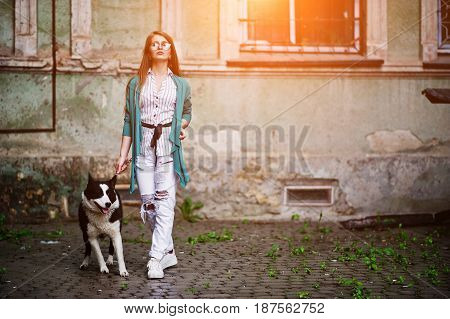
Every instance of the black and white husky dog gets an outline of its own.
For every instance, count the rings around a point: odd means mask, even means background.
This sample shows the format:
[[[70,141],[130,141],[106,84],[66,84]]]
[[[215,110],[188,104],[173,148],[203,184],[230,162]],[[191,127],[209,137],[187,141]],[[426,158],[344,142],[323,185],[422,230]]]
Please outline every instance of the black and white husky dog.
[[[85,244],[85,257],[79,269],[86,269],[89,265],[91,250],[93,248],[95,254],[100,268],[100,272],[105,273],[109,273],[108,265],[113,265],[113,261],[114,249],[116,252],[120,275],[123,276],[128,276],[124,260],[121,232],[123,214],[121,200],[115,189],[117,174],[110,180],[102,181],[93,179],[89,172],[87,188],[82,192],[82,199],[79,208],[79,223]],[[110,237],[109,256],[105,263],[99,244],[98,237],[101,235],[106,235]]]

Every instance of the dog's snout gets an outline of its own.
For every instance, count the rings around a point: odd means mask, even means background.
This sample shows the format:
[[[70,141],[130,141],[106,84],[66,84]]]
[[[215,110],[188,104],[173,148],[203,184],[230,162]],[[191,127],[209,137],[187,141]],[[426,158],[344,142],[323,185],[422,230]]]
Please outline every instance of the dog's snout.
[[[110,204],[112,203],[108,202],[104,204],[106,205],[105,206],[108,208],[112,205]]]

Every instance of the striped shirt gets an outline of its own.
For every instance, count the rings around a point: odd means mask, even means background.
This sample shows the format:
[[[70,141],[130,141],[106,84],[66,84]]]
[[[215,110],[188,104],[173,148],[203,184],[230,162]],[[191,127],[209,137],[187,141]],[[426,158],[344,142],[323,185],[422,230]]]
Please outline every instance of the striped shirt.
[[[154,125],[170,123],[174,115],[176,103],[176,94],[177,88],[173,78],[173,71],[168,67],[168,76],[163,80],[159,91],[157,93],[156,84],[156,78],[154,73],[150,68],[140,96],[141,112],[141,121]],[[156,144],[156,155],[161,156],[170,155],[172,146],[172,143],[169,139],[171,128],[170,126],[166,127],[162,127],[162,133]],[[143,138],[141,146],[141,154],[144,156],[148,156],[155,150],[150,146],[154,131],[154,129],[145,127],[143,125]]]

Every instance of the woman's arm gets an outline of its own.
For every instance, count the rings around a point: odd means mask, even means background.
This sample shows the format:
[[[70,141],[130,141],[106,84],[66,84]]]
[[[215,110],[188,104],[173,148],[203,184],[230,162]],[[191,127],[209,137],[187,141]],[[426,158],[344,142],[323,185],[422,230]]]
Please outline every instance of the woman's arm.
[[[128,154],[132,141],[130,136],[122,136],[122,141],[120,151],[119,159],[118,159],[115,167],[116,173],[117,174],[119,174],[123,171],[128,167]]]
[[[187,89],[186,96],[183,107],[182,115],[182,119],[180,135],[180,140],[182,140],[186,138],[186,134],[184,130],[190,123],[192,115],[191,116],[192,110],[191,95],[190,93],[191,91],[189,83],[185,82],[187,83]]]
[[[128,154],[132,141],[131,137],[129,136],[122,136],[122,141],[121,145],[119,158],[116,163],[115,168],[116,174],[120,174],[122,172],[126,169],[127,169],[129,161],[128,160]]]
[[[122,136],[122,141],[120,151],[120,158],[124,158],[127,159],[129,150],[132,142],[132,140],[130,136]]]
[[[186,96],[183,107],[182,116],[182,127],[183,129],[187,127],[189,124],[191,120],[192,116],[192,110],[191,93],[191,89],[189,84],[187,84],[187,89]]]
[[[130,124],[131,124],[129,109],[130,105],[129,101],[130,93],[129,94],[131,80],[127,83],[126,94],[126,103],[124,111],[125,111],[124,121],[122,133],[122,138],[119,157],[116,164],[116,174],[119,174],[128,167],[128,154],[130,147],[132,143],[131,130]]]

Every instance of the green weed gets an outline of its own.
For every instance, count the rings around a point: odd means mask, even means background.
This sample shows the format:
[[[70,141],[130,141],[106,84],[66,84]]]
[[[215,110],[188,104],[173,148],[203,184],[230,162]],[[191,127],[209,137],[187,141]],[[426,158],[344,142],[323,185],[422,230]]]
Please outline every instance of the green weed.
[[[298,232],[302,234],[306,234],[309,227],[309,223],[305,221],[302,226],[302,227],[299,228]]]
[[[349,247],[345,247],[341,249],[342,254],[339,256],[338,256],[337,260],[341,262],[353,261],[357,259],[357,255],[354,253],[353,253],[351,248]]]
[[[299,273],[300,270],[299,267],[293,267],[292,266],[291,271],[296,274]]]
[[[305,253],[305,248],[302,246],[298,247],[294,247],[291,251],[291,255],[296,256],[300,255]]]
[[[6,217],[4,213],[0,214],[0,241],[5,240],[15,240],[17,243],[21,238],[26,237],[28,237],[33,235],[32,231],[28,229],[22,229],[18,230],[14,229],[8,229],[5,225],[5,224]]]
[[[363,258],[363,262],[367,265],[369,269],[377,271],[378,269],[377,261],[375,256],[367,256]]]
[[[428,235],[424,240],[424,244],[427,246],[432,246],[433,244],[433,237],[430,235]]]
[[[2,280],[4,275],[6,274],[7,270],[5,267],[0,267],[0,283]]]
[[[196,214],[195,211],[203,207],[204,206],[202,202],[193,202],[191,197],[187,196],[181,204],[177,205],[178,210],[180,211],[182,215],[185,220],[192,223],[197,222],[197,221],[202,219],[202,217]]]
[[[446,265],[444,267],[443,265],[443,270],[444,274],[449,274],[450,272],[450,267]]]
[[[141,234],[134,238],[135,239],[124,238],[124,242],[136,244],[151,244],[151,240],[149,239],[144,239],[144,237],[145,233],[141,233]]]
[[[309,298],[310,295],[309,292],[305,291],[300,291],[298,292],[297,293],[297,297],[301,299],[305,299]]]
[[[339,284],[343,286],[347,286],[352,287],[352,296],[356,299],[365,299],[370,298],[370,290],[369,290],[359,281],[353,277],[350,279],[340,278],[338,281]]]
[[[120,286],[120,289],[123,290],[127,290],[128,288],[128,283],[124,282],[122,282]]]
[[[53,230],[55,231],[48,232],[47,231],[44,235],[51,238],[59,238],[63,236],[64,234],[65,233],[61,230]]]
[[[342,247],[339,241],[334,241],[335,246],[334,247],[333,252],[337,252],[341,251]]]
[[[226,228],[223,228],[221,233],[217,233],[216,231],[211,231],[207,233],[201,234],[197,236],[193,236],[188,237],[187,242],[191,245],[193,246],[199,243],[216,242],[228,241],[232,241],[233,240],[232,235],[233,235],[231,231]]]
[[[310,273],[311,275],[311,268],[308,266],[304,266],[304,269],[305,273],[309,275]]]
[[[391,257],[395,256],[395,252],[393,248],[391,247],[385,247],[383,250],[384,255]]]
[[[424,272],[425,276],[429,279],[430,279],[433,285],[437,285],[441,282],[440,281],[438,278],[438,271],[434,265],[431,265],[427,267],[427,268]]]
[[[5,240],[13,240],[17,242],[21,240],[21,239],[25,237],[29,237],[33,235],[32,231],[28,229],[18,229],[20,230],[3,228],[1,229],[0,230],[0,241]]]
[[[319,227],[319,231],[323,234],[326,235],[332,232],[332,229],[329,227]]]
[[[267,268],[268,276],[271,278],[277,278],[278,276],[278,272],[276,268],[271,265]]]
[[[195,294],[197,292],[197,288],[194,287],[190,287],[186,289],[187,291],[193,294]]]
[[[271,260],[276,260],[278,256],[278,251],[279,253],[280,248],[278,244],[272,244],[272,245],[269,251],[267,252],[266,257],[270,257],[273,259]]]

